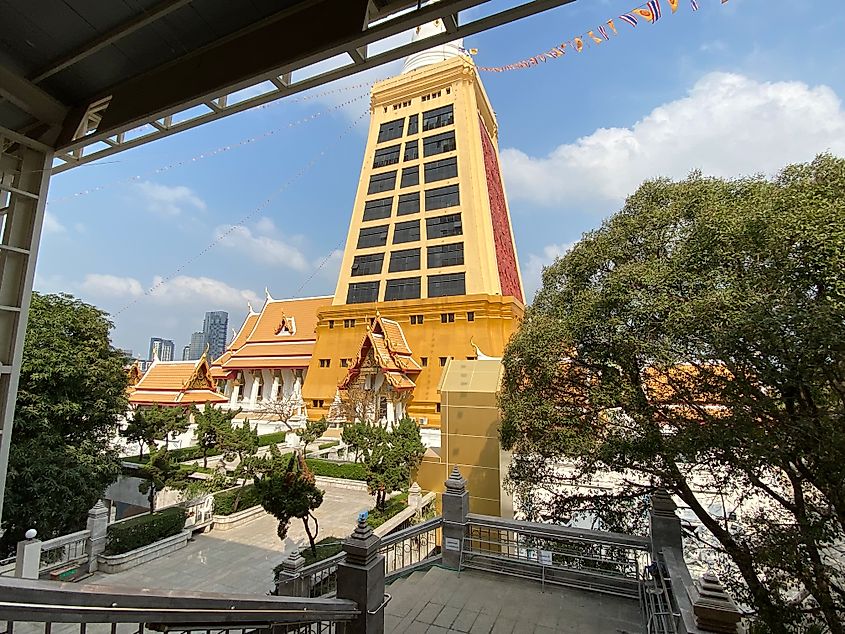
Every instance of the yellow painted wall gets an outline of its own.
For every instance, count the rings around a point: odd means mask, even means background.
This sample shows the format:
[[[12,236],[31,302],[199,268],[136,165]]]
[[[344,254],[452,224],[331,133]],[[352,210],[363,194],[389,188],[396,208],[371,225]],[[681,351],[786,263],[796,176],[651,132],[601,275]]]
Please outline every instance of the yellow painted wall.
[[[330,306],[320,313],[317,328],[317,341],[303,388],[303,396],[311,419],[326,414],[336,394],[338,384],[348,370],[341,363],[341,359],[355,359],[365,334],[366,328],[377,312],[400,323],[415,360],[422,365],[422,357],[427,358],[427,365],[418,376],[409,409],[409,415],[415,418],[428,418],[428,426],[438,426],[440,422],[438,385],[444,368],[440,364],[440,357],[464,360],[477,355],[471,341],[487,356],[501,356],[508,341],[517,328],[524,313],[523,305],[511,297],[476,295],[350,305]],[[441,313],[455,313],[455,322],[441,323]],[[410,315],[423,315],[423,323],[419,325],[410,323]],[[355,327],[344,328],[344,321],[355,319]],[[320,359],[329,359],[330,367],[321,367]],[[468,312],[474,313],[474,321],[467,321]],[[321,401],[324,407],[315,406],[314,401]]]

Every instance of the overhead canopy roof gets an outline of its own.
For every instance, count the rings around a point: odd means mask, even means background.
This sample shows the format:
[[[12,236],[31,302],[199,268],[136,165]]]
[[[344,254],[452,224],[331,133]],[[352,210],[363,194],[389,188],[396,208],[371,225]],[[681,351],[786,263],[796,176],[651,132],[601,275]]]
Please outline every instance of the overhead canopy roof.
[[[487,0],[445,0],[424,6],[407,0],[63,0],[0,1],[0,126],[58,149],[58,171],[369,68],[446,42],[575,0],[524,0],[522,4],[459,25],[458,14]],[[397,46],[377,54],[369,54],[367,46],[435,19],[443,18],[448,32]],[[263,83],[250,97],[235,102],[232,93]],[[310,75],[307,69],[323,61]]]

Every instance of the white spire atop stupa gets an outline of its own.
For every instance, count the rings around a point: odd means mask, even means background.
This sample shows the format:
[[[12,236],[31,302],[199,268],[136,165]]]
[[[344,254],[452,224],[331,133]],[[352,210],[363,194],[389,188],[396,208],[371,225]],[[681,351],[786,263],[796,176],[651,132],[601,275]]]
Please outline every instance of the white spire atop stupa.
[[[402,73],[407,73],[425,66],[431,65],[458,56],[465,56],[466,52],[463,46],[463,37],[451,42],[430,48],[411,55],[406,58]],[[447,31],[441,18],[417,27],[412,38],[412,42],[428,38]]]

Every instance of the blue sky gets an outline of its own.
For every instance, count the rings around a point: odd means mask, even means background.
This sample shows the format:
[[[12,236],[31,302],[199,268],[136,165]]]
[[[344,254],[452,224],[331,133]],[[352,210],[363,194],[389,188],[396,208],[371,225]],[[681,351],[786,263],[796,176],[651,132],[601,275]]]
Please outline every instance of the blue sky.
[[[809,160],[821,150],[845,155],[845,37],[845,7],[841,1],[699,0],[702,9],[694,14],[685,0],[673,16],[664,0],[662,20],[632,29],[615,18],[633,7],[636,0],[579,0],[573,4],[468,39],[464,46],[477,48],[476,63],[481,66],[505,65],[539,53],[614,18],[620,35],[607,42],[530,69],[481,75],[500,123],[500,150],[520,263],[530,299],[537,288],[542,267],[615,211],[643,179],[661,176],[680,178],[694,169],[721,176],[774,172],[787,163]],[[113,314],[115,344],[145,354],[150,336],[172,338],[180,351],[208,310],[228,310],[232,326],[239,327],[249,301],[260,305],[266,286],[275,298],[333,293],[365,144],[367,88],[359,85],[398,73],[399,62],[311,92],[306,99],[290,99],[244,113],[58,175],[52,180],[35,287],[45,292],[67,291]],[[254,137],[255,141],[195,162],[191,157]],[[225,232],[227,236],[201,257],[196,256]],[[162,171],[155,170],[187,159],[187,163]],[[493,0],[492,7],[514,4]]]

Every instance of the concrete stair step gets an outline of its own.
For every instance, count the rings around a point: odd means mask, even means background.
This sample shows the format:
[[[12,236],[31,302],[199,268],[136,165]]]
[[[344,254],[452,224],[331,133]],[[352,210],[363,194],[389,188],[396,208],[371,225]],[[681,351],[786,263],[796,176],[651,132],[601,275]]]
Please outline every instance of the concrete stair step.
[[[429,571],[416,571],[405,579],[391,602],[387,607],[387,614],[404,619],[412,620],[425,606],[429,602],[432,595],[438,591],[439,587],[434,577],[428,577]]]

